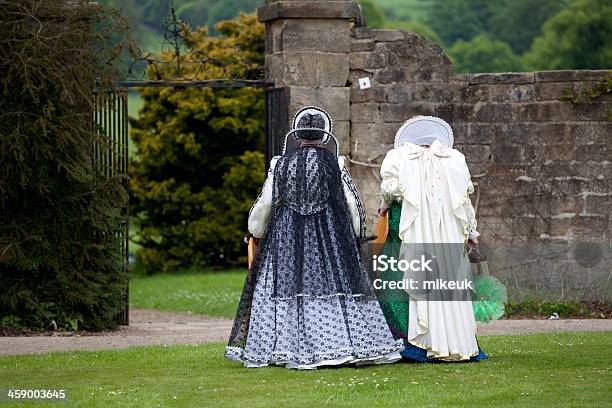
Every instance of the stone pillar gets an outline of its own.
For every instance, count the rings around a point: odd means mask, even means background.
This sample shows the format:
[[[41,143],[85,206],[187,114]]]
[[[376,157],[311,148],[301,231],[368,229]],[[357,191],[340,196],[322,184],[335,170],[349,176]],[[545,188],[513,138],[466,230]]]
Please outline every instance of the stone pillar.
[[[327,110],[333,119],[334,133],[339,141],[342,154],[348,154],[350,150],[349,140],[350,128],[350,89],[347,85],[350,67],[351,29],[354,21],[359,15],[359,8],[355,1],[267,0],[265,5],[258,9],[259,20],[266,23],[266,53],[265,60],[268,78],[274,81],[276,86],[285,86],[289,88],[290,96],[290,113],[291,117],[303,105],[315,105]]]

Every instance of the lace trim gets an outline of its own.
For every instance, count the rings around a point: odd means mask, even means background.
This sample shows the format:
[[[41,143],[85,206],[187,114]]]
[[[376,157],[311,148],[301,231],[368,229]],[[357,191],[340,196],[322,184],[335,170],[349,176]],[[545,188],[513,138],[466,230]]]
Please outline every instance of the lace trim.
[[[366,235],[366,212],[359,195],[358,191],[345,165],[342,169],[342,177],[343,181],[347,186],[349,190],[353,195],[355,199],[357,208],[359,213],[360,223],[360,238],[364,238]]]
[[[277,351],[273,352],[269,355],[254,355],[250,354],[240,347],[230,346],[226,347],[225,356],[228,360],[241,361],[246,363],[261,364],[271,364],[279,361],[295,363],[302,365],[306,365],[313,364],[322,360],[331,360],[343,357],[350,357],[358,359],[367,359],[379,357],[404,349],[403,342],[398,339],[394,344],[374,349],[360,351],[349,348],[340,349],[328,352],[312,354],[306,357],[287,351]]]
[[[317,299],[322,299],[340,296],[344,296],[358,298],[368,296],[364,294],[357,294],[339,293],[324,295],[313,295],[300,293],[289,297],[280,297],[270,296],[270,300],[291,300],[295,299],[299,297],[305,297]]]

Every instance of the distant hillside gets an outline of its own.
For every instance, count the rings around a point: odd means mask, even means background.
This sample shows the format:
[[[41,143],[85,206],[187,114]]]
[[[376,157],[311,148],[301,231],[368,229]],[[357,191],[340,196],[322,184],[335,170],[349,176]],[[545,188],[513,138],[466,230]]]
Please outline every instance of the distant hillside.
[[[171,1],[143,0],[99,0],[103,4],[108,5],[121,9],[123,13],[128,19],[132,27],[134,38],[144,50],[155,52],[159,49],[160,37],[160,27],[170,10]],[[231,6],[227,0],[178,0],[174,2],[178,17],[188,22],[194,27],[201,26],[207,26],[214,35],[214,26],[217,22],[230,19],[242,12],[254,12],[260,5],[264,4],[264,0],[231,0]],[[424,24],[428,14],[432,7],[432,0],[371,0],[372,4],[382,12],[386,26],[406,27],[407,24]]]
[[[501,1],[479,0],[360,0],[366,13],[366,19],[373,28],[397,28],[415,32],[425,36],[441,46],[454,62],[457,72],[498,72],[542,69],[609,68],[608,37],[610,39],[612,7],[609,0],[507,0]],[[99,0],[103,3],[121,8],[133,27],[133,36],[144,51],[158,52],[160,45],[160,26],[168,14],[171,2],[152,0]],[[254,12],[265,0],[175,0],[177,15],[194,27],[207,26],[213,36],[215,23],[233,18],[241,12]]]
[[[411,22],[424,24],[430,11],[431,11],[433,2],[430,0],[374,0],[375,5],[382,10],[386,20],[404,22],[404,23]]]
[[[109,5],[122,10],[132,27],[134,38],[144,50],[154,52],[158,50],[161,38],[160,28],[164,20],[169,14],[171,1],[145,0],[100,0],[102,4]],[[228,0],[174,0],[178,17],[190,23],[192,27],[207,26],[214,34],[214,26],[217,22],[230,19],[236,16],[241,12],[252,12],[265,1],[263,0],[232,0],[230,6]]]

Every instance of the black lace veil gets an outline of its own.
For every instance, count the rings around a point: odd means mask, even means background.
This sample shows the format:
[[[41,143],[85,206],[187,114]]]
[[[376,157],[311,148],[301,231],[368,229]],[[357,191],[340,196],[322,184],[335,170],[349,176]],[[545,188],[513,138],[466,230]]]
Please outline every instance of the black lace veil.
[[[228,346],[243,348],[246,343],[252,298],[259,275],[266,277],[265,286],[271,297],[281,302],[301,301],[305,298],[350,297],[357,301],[377,299],[368,275],[362,264],[359,252],[359,238],[353,230],[350,212],[343,187],[346,177],[339,167],[337,155],[324,147],[310,145],[287,151],[279,158],[273,172],[272,213],[258,252],[249,270]],[[324,132],[313,133],[312,129],[322,129],[320,118],[309,118],[306,124],[313,138],[321,139]]]

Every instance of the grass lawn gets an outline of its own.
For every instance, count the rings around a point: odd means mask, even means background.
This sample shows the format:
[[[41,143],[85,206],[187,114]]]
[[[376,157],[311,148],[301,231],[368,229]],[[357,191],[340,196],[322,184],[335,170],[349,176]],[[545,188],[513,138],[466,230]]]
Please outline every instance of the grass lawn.
[[[135,277],[130,280],[130,307],[162,310],[167,311],[191,312],[197,314],[204,314],[212,316],[234,317],[247,273],[246,268],[220,271],[187,271],[171,274],[162,274],[151,276]]]
[[[240,364],[223,360],[223,344],[214,344],[192,346],[146,347],[106,351],[57,353],[41,355],[9,356],[0,358],[0,382],[3,387],[66,389],[68,396],[68,406],[89,407],[227,407],[302,406],[411,407],[432,406],[506,407],[612,406],[612,379],[610,371],[612,333],[566,333],[542,335],[482,337],[480,343],[492,358],[476,364],[399,364],[353,368],[320,369],[315,371],[299,372],[279,367],[246,370]]]
[[[138,274],[130,280],[130,305],[134,308],[145,308],[169,311],[198,313],[213,316],[234,317],[237,306],[247,272],[246,268],[220,271],[202,270],[195,269],[171,274],[164,274],[147,277]],[[610,302],[602,302],[598,305],[576,302],[550,302],[529,301],[520,303],[512,302],[506,306],[506,315],[515,316],[531,317],[535,316],[544,317],[550,316],[554,312],[558,312],[563,318],[572,317],[585,318],[601,314],[610,315]]]

